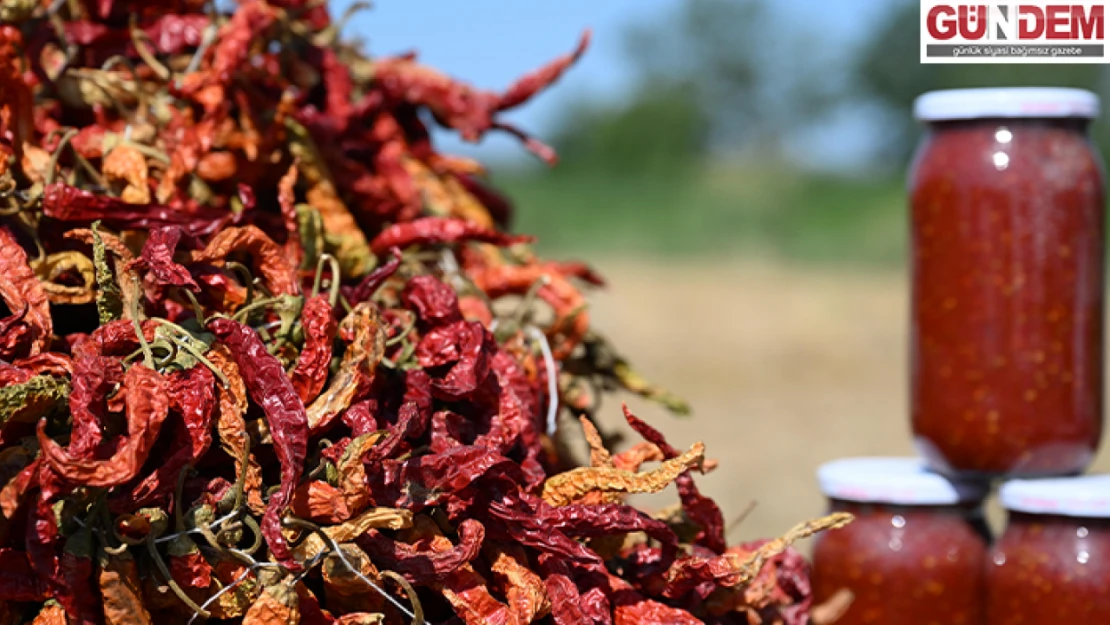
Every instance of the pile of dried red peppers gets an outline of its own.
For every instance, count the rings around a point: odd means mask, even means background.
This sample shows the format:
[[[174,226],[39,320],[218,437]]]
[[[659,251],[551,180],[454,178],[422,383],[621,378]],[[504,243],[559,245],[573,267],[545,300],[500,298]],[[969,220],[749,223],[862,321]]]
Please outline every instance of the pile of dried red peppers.
[[[555,160],[551,149],[497,118],[556,80],[586,48],[588,36],[573,51],[499,93],[476,90],[417,63],[414,57],[368,58],[337,39],[340,27],[319,2],[244,0],[226,15],[204,0],[2,0],[0,9],[0,425],[0,624],[187,623],[204,619],[254,624],[525,623],[806,623],[811,613],[806,563],[789,545],[794,539],[847,522],[843,514],[804,524],[780,539],[727,547],[721,511],[695,487],[690,473],[709,469],[701,443],[683,452],[626,410],[626,418],[644,441],[611,455],[590,420],[602,392],[622,387],[681,411],[684,404],[636,375],[591,326],[580,287],[602,282],[585,264],[541,261],[528,248],[529,237],[508,234],[511,204],[486,184],[480,164],[435,152],[427,128],[434,123],[475,141],[491,130],[512,133],[543,160]],[[624,494],[656,491],[676,482],[682,505],[652,516],[623,503]],[[582,436],[591,444],[590,467],[568,468],[554,436]]]

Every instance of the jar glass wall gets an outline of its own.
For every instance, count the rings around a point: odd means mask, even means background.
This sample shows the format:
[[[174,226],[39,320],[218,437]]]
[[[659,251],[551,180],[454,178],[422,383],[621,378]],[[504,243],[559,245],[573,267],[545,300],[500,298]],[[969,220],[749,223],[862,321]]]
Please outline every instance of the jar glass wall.
[[[987,565],[987,625],[1055,625],[1065,623],[1110,623],[1110,479],[1089,477],[1075,479],[1071,484],[1056,486],[1047,484],[1064,480],[1039,480],[1045,484],[1016,484],[1017,488],[1007,485],[1003,491],[1003,504],[1011,508],[1025,508],[1029,511],[1012,510],[1006,530],[992,550]],[[1023,495],[1025,505],[1014,499]]]
[[[1078,474],[1089,465],[1100,442],[1102,423],[1104,245],[1104,188],[1102,163],[1087,137],[1090,109],[1055,118],[1056,110],[1031,106],[1024,116],[976,99],[997,90],[967,90],[971,94],[949,99],[965,107],[917,111],[930,124],[910,172],[912,243],[911,401],[912,426],[918,448],[934,468],[947,473],[1023,476]],[[1066,101],[1075,90],[1003,90],[1020,104]],[[979,117],[975,112],[1002,111],[1011,116]]]
[[[984,614],[984,565],[989,543],[989,532],[983,518],[981,503],[987,491],[982,485],[954,483],[924,468],[924,463],[916,459],[858,459],[842,460],[824,465],[819,472],[822,489],[829,498],[831,511],[851,512],[856,519],[844,528],[819,534],[814,547],[812,583],[815,603],[825,602],[846,588],[855,597],[837,625],[982,625]]]

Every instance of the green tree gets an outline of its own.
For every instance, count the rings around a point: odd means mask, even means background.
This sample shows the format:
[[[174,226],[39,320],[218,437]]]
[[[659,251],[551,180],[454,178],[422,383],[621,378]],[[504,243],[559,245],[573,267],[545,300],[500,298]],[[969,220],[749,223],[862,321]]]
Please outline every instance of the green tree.
[[[585,171],[610,175],[681,174],[696,162],[705,149],[708,125],[689,89],[681,84],[651,84],[641,86],[638,95],[621,104],[603,104],[586,101],[572,104],[552,139],[560,155],[562,166],[556,170],[572,175]]]
[[[879,104],[882,117],[876,121],[886,129],[886,139],[877,156],[880,162],[905,163],[921,131],[911,114],[914,99],[922,93],[936,89],[1015,86],[1045,86],[1076,87],[1105,92],[1107,87],[1107,72],[1103,66],[1088,64],[920,64],[919,59],[920,34],[919,23],[920,4],[915,0],[900,0],[892,3],[886,18],[873,30],[878,34],[861,48],[853,72],[862,97]],[[1095,126],[1094,133],[1104,151],[1110,148],[1110,124],[1100,123]]]
[[[672,15],[632,26],[626,34],[626,51],[635,71],[637,87],[626,101],[617,105],[586,102],[571,106],[558,124],[554,144],[563,156],[565,172],[581,166],[602,173],[631,173],[690,170],[708,151],[758,153],[763,159],[777,157],[785,136],[806,124],[818,123],[835,99],[837,82],[827,78],[835,74],[820,60],[802,59],[808,49],[802,42],[815,40],[812,34],[780,23],[784,18],[766,0],[698,0],[679,4]]]

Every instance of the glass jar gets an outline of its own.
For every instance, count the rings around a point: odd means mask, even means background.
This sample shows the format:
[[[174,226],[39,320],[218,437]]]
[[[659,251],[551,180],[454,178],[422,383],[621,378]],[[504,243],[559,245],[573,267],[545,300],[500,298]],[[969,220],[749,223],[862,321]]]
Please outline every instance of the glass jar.
[[[987,625],[1046,625],[1110,623],[1110,476],[1088,476],[1080,478],[1018,481],[1005,484],[1001,491],[1002,505],[1010,511],[1007,528],[991,552],[987,575]]]
[[[815,604],[826,601],[845,588],[855,597],[836,625],[983,625],[984,565],[990,536],[980,507],[987,492],[986,485],[952,481],[928,470],[922,460],[905,458],[853,458],[827,463],[817,473],[831,511],[847,511],[857,517],[847,527],[819,534],[814,548],[812,581]]]
[[[1077,474],[1089,465],[1097,448],[1102,428],[1104,221],[1103,165],[1086,134],[1090,120],[1097,116],[1099,101],[1093,93],[1072,89],[972,89],[927,93],[917,100],[914,113],[929,126],[912,165],[909,182],[912,234],[911,410],[916,445],[934,469],[944,472],[1031,477]]]

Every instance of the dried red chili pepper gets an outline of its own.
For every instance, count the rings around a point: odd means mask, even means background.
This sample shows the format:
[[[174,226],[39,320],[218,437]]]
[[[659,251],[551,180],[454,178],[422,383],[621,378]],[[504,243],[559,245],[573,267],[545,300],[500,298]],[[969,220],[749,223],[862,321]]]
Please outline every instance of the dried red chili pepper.
[[[575,51],[518,80],[502,95],[476,90],[451,80],[439,73],[416,64],[411,57],[378,60],[374,65],[374,77],[388,97],[428,107],[440,123],[458,131],[464,140],[476,141],[487,131],[494,128],[507,131],[523,139],[531,150],[550,163],[554,162],[554,155],[550,148],[531,139],[513,127],[494,120],[495,113],[518,106],[555,81],[583,54],[590,40],[590,32],[585,31]]]
[[[28,331],[26,348],[21,355],[36,355],[48,348],[52,332],[52,322],[47,295],[34,272],[29,265],[27,255],[6,227],[0,227],[0,296],[10,311],[24,311],[18,322],[27,324]]]
[[[123,380],[123,367],[119,360],[106,356],[87,356],[73,361],[73,388],[70,394],[70,411],[72,415],[73,427],[70,437],[69,453],[76,457],[88,458],[100,444],[102,433],[102,425],[107,407],[104,402],[112,386]]]
[[[481,523],[472,519],[465,519],[458,525],[458,544],[446,549],[428,549],[427,541],[419,540],[412,545],[392,540],[376,530],[371,530],[356,541],[373,560],[386,568],[402,574],[411,582],[418,585],[430,584],[477,558],[485,538],[485,530]]]
[[[499,539],[508,539],[537,550],[542,553],[547,553],[563,557],[579,566],[589,569],[599,569],[604,567],[596,553],[557,530],[553,530],[542,521],[547,515],[544,511],[546,504],[537,499],[527,502],[521,494],[512,499],[514,506],[498,501],[489,503],[488,514],[501,522],[496,524],[487,524],[487,529]]]
[[[358,285],[345,291],[345,296],[352,305],[369,300],[372,296],[399,268],[401,261],[401,254],[399,250],[393,249],[389,260],[366,275]]]
[[[151,625],[152,621],[149,612],[143,602],[136,563],[126,552],[105,557],[103,554],[100,558],[100,568],[98,582],[101,595],[103,599],[105,622],[109,625]]]
[[[384,354],[385,344],[385,333],[379,310],[375,305],[365,302],[356,306],[340,325],[340,335],[350,342],[337,371],[327,389],[310,404],[307,411],[308,424],[311,432],[316,433],[328,427],[337,416],[350,405],[361,384],[367,384],[373,381],[377,367]]]
[[[572,538],[591,538],[627,532],[643,532],[660,543],[663,548],[663,564],[668,564],[674,557],[678,549],[678,540],[674,533],[666,523],[651,518],[635,508],[623,504],[573,505],[547,509],[543,514],[543,524]]]
[[[136,268],[149,270],[157,283],[171,286],[188,287],[194,290],[200,289],[187,269],[173,260],[174,253],[183,233],[182,229],[178,227],[166,227],[152,230],[148,239],[143,248],[141,258],[133,262]]]
[[[104,488],[123,484],[137,475],[153,446],[169,408],[169,398],[166,392],[166,382],[162,375],[140,364],[134,364],[124,375],[123,384],[126,400],[127,435],[122,438],[112,456],[105,460],[99,460],[77,455],[61,447],[46,434],[46,422],[39,421],[37,433],[43,456],[50,468],[70,483]],[[81,447],[74,452],[85,451]]]
[[[582,608],[582,599],[577,586],[571,576],[570,570],[566,563],[559,557],[548,553],[540,553],[537,558],[538,565],[543,576],[546,593],[551,605],[551,616],[556,625],[590,625],[600,620],[588,619]]]
[[[462,219],[441,217],[425,217],[415,221],[396,224],[386,229],[371,241],[371,250],[376,254],[380,255],[393,248],[403,249],[413,245],[426,245],[438,243],[457,243],[467,241],[475,241],[502,246],[532,242],[534,237],[519,235],[510,235],[494,230],[478,226]]]
[[[290,509],[295,516],[318,523],[328,525],[341,523],[351,518],[352,514],[342,491],[338,488],[320,480],[312,480],[301,484],[294,493],[291,500]]]
[[[449,286],[429,275],[415,276],[408,281],[401,295],[402,301],[406,307],[414,309],[425,323],[431,325],[443,325],[461,320],[461,314],[458,308],[458,297],[454,290]]]
[[[12,548],[5,547],[0,549],[0,601],[29,602],[45,601],[45,594],[40,586],[39,580],[32,569],[26,553]]]
[[[36,480],[41,492],[27,514],[26,541],[25,545],[30,564],[45,590],[60,600],[59,592],[64,593],[65,582],[62,577],[57,551],[58,535],[58,528],[51,501],[59,486],[53,474],[45,463],[40,463]]]
[[[433,369],[448,367],[442,375],[435,375],[432,379],[433,393],[444,399],[458,399],[475,391],[490,374],[490,360],[496,346],[493,335],[477,322],[459,321],[450,325],[434,328],[424,335],[417,347],[415,354],[418,362],[425,368]]]
[[[207,589],[211,585],[212,577],[212,568],[194,542],[186,536],[180,536],[171,541],[168,551],[170,556],[169,571],[174,580],[183,588]]]
[[[684,509],[689,520],[701,528],[696,542],[718,553],[723,553],[727,547],[724,535],[725,526],[722,512],[713,500],[701,495],[688,472],[675,481]],[[656,445],[668,459],[677,457],[681,452],[669,444],[661,433],[634,415],[627,406],[623,404],[622,409],[629,425],[646,440]]]
[[[241,251],[250,253],[253,265],[252,269],[256,275],[264,279],[271,293],[278,295],[299,293],[300,289],[295,265],[285,258],[282,248],[275,243],[261,230],[254,226],[245,226],[240,228],[227,228],[217,233],[203,250],[196,250],[190,253],[190,262],[223,265],[231,253]]]
[[[276,20],[275,10],[267,3],[256,0],[248,0],[219,31],[218,44],[212,48],[212,63],[210,71],[218,82],[225,83],[231,81],[234,71],[248,63],[252,42],[264,39],[261,34]]]
[[[552,352],[557,360],[567,359],[585,337],[589,328],[589,318],[583,295],[559,270],[557,265],[545,264],[513,265],[506,264],[471,267],[470,278],[490,299],[512,294],[524,295],[538,285],[536,295],[554,309],[555,319],[546,334],[553,340]]]
[[[15,360],[13,366],[26,371],[34,375],[49,375],[57,377],[72,377],[73,369],[72,359],[68,355],[57,352],[46,352]]]
[[[209,321],[208,327],[229,350],[237,365],[252,399],[263,408],[281,467],[281,488],[271,496],[262,524],[263,532],[274,558],[291,570],[300,570],[301,564],[293,560],[287,542],[281,531],[281,516],[290,499],[302,472],[307,447],[308,419],[303,403],[285,374],[281,365],[267,350],[256,332],[249,327],[229,319],[216,318]]]
[[[248,405],[246,386],[227,347],[218,344],[208,352],[207,356],[212,364],[230,382],[226,388],[222,386],[217,387],[217,398],[219,409],[216,426],[222,448],[233,461],[236,476],[245,475],[243,487],[247,507],[256,515],[264,514],[265,506],[261,496],[262,479],[260,467],[253,454],[248,451],[249,439],[244,418]]]
[[[295,163],[280,180],[278,186],[278,197],[286,238],[284,249],[286,256],[294,267],[299,267],[302,263],[304,256],[304,250],[301,244],[295,200],[295,190],[298,178],[298,170]]]
[[[318,395],[323,388],[328,376],[328,368],[331,362],[333,342],[337,331],[337,325],[333,317],[332,307],[324,295],[318,295],[307,300],[302,313],[301,322],[305,338],[305,343],[295,367],[289,376],[293,385],[303,402],[308,403]]]
[[[177,226],[194,236],[202,236],[211,233],[234,221],[231,214],[200,206],[188,212],[157,204],[143,205],[129,204],[120,199],[96,194],[60,183],[53,183],[46,187],[43,198],[43,210],[46,215],[59,221],[86,224],[99,220],[106,226],[115,230],[153,229],[158,227]]]
[[[496,584],[500,587],[501,594],[505,596],[515,622],[527,624],[545,616],[551,611],[551,603],[548,599],[543,579],[530,569],[526,550],[516,545],[495,544],[485,549]]]
[[[212,443],[211,430],[217,402],[214,387],[215,378],[209,370],[201,365],[182,372],[174,372],[169,379],[168,390],[173,413],[181,417],[180,437],[176,438],[176,448],[154,472],[135,486],[123,507],[128,510],[148,506],[173,492],[179,474],[199,461]]]
[[[66,609],[68,622],[75,625],[98,625],[103,621],[100,599],[96,590],[93,558],[94,552],[92,533],[88,528],[82,528],[67,540],[60,562],[60,574],[65,583],[64,592],[55,595]]]
[[[297,612],[296,617],[300,625],[329,625],[339,622],[330,613],[322,608],[318,599],[304,584],[296,584],[297,602]],[[272,621],[267,621],[267,625],[271,625]]]
[[[695,617],[685,610],[668,606],[660,602],[648,599],[637,593],[628,582],[612,575],[607,575],[609,584],[609,594],[613,607],[613,625],[703,625],[703,621]]]

